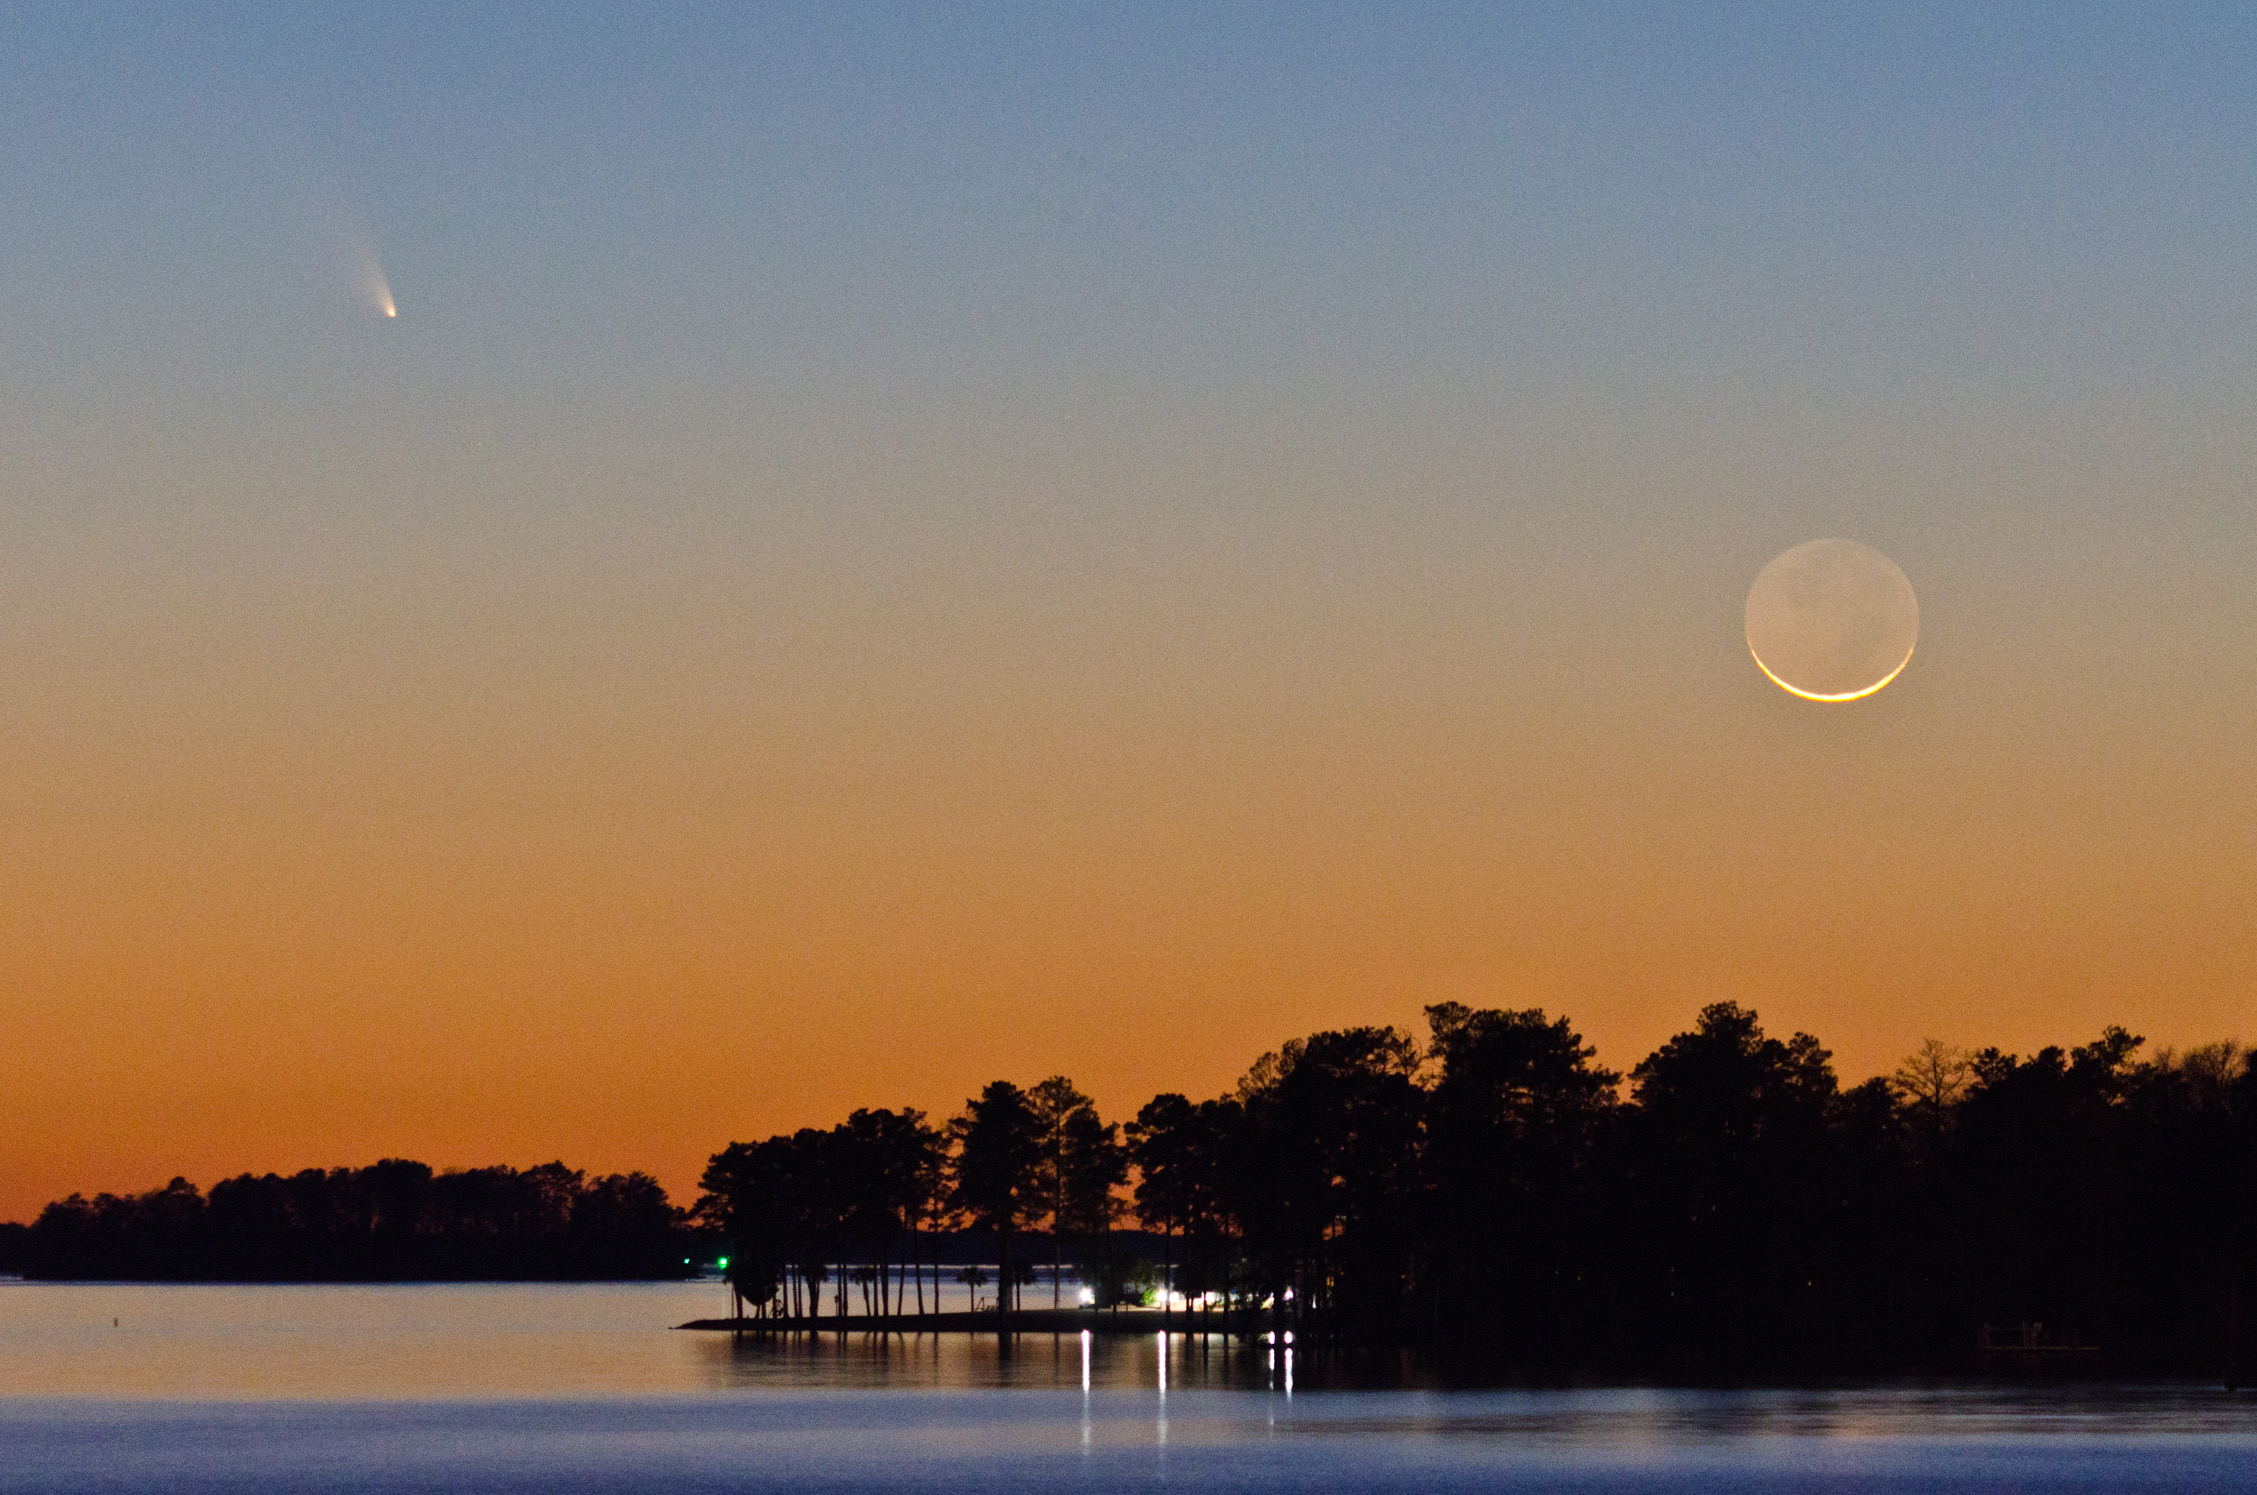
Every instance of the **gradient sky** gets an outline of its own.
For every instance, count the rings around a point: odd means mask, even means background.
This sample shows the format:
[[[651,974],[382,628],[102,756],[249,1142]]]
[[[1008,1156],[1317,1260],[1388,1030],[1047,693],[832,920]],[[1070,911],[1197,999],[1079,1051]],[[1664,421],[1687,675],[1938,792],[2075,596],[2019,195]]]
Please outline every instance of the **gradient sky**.
[[[1162,1088],[1212,1095],[1285,1037],[1454,1001],[1563,1011],[1622,1069],[1723,997],[1826,1039],[1850,1078],[1885,1070],[1924,1036],[2029,1049],[2124,1022],[2160,1045],[2257,1030],[2257,24],[2245,7],[1385,7],[580,9],[532,7],[6,8],[0,32],[0,1219],[62,1193],[393,1156],[654,1169],[681,1197],[719,1145],[885,1103],[952,1110],[984,1080],[1070,1073],[1118,1116]],[[1745,588],[1779,550],[1834,533],[1881,547],[1919,589],[1923,637],[1903,678],[1866,703],[1815,707],[1767,683],[1740,639]],[[401,308],[381,322],[360,283],[373,253]]]

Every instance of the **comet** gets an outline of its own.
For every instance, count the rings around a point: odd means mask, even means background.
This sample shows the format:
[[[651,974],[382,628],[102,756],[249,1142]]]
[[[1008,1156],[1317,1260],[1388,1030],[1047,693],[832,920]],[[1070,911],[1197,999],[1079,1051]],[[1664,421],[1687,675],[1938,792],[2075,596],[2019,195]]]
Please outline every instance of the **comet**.
[[[364,267],[364,291],[373,309],[385,320],[396,320],[398,315],[397,304],[382,270],[372,254],[367,257]]]
[[[312,225],[320,248],[332,257],[361,307],[381,322],[398,321],[399,309],[381,258],[376,236],[365,214],[349,206],[340,194],[330,193],[311,205]]]

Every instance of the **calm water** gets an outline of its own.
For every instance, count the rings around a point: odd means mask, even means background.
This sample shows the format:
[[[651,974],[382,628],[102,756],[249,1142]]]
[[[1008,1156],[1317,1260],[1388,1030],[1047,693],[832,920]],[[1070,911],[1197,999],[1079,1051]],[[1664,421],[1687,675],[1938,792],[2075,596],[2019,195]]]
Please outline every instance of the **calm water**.
[[[1005,1357],[992,1339],[824,1340],[777,1349],[664,1326],[718,1311],[718,1286],[201,1287],[0,1286],[0,1491],[183,1489],[201,1491],[895,1489],[1523,1490],[2257,1490],[2257,1401],[2201,1388],[1894,1387],[1841,1391],[1317,1392],[1276,1353],[1228,1354],[1194,1339],[1030,1337]]]

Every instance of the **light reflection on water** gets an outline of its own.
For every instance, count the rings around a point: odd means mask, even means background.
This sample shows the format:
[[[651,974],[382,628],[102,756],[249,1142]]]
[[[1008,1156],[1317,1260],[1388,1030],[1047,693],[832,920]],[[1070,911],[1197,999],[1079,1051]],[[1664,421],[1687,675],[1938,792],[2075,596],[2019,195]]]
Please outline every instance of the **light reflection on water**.
[[[2194,1387],[1893,1386],[1839,1390],[1312,1391],[1308,1357],[1282,1344],[1235,1347],[1185,1334],[927,1337],[823,1336],[770,1343],[663,1327],[713,1310],[710,1284],[641,1286],[184,1287],[0,1286],[0,1492],[193,1486],[215,1490],[875,1488],[1143,1488],[1176,1483],[1242,1489],[2061,1489],[2257,1489],[2257,1400]]]
[[[1292,1357],[1258,1345],[1231,1347],[1220,1336],[1169,1334],[1163,1358],[1158,1335],[923,1336],[828,1332],[776,1340],[668,1328],[717,1309],[715,1284],[166,1285],[0,1283],[0,1394],[225,1398],[384,1398],[655,1395],[750,1389],[1164,1389],[1282,1389],[1293,1373]]]

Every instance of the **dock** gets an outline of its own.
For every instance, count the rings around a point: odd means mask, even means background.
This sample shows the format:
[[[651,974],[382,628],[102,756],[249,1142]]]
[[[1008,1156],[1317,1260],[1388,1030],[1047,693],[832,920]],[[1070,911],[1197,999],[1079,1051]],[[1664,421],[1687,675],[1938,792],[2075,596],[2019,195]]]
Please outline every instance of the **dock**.
[[[1164,1333],[1245,1337],[1245,1330],[1233,1331],[1225,1315],[1151,1309],[1103,1310],[1079,1307],[1054,1309],[1022,1309],[1003,1315],[993,1310],[915,1314],[778,1317],[721,1317],[696,1319],[674,1326],[680,1330],[762,1335],[847,1334],[909,1335],[928,1334],[1061,1334],[1150,1335]]]

